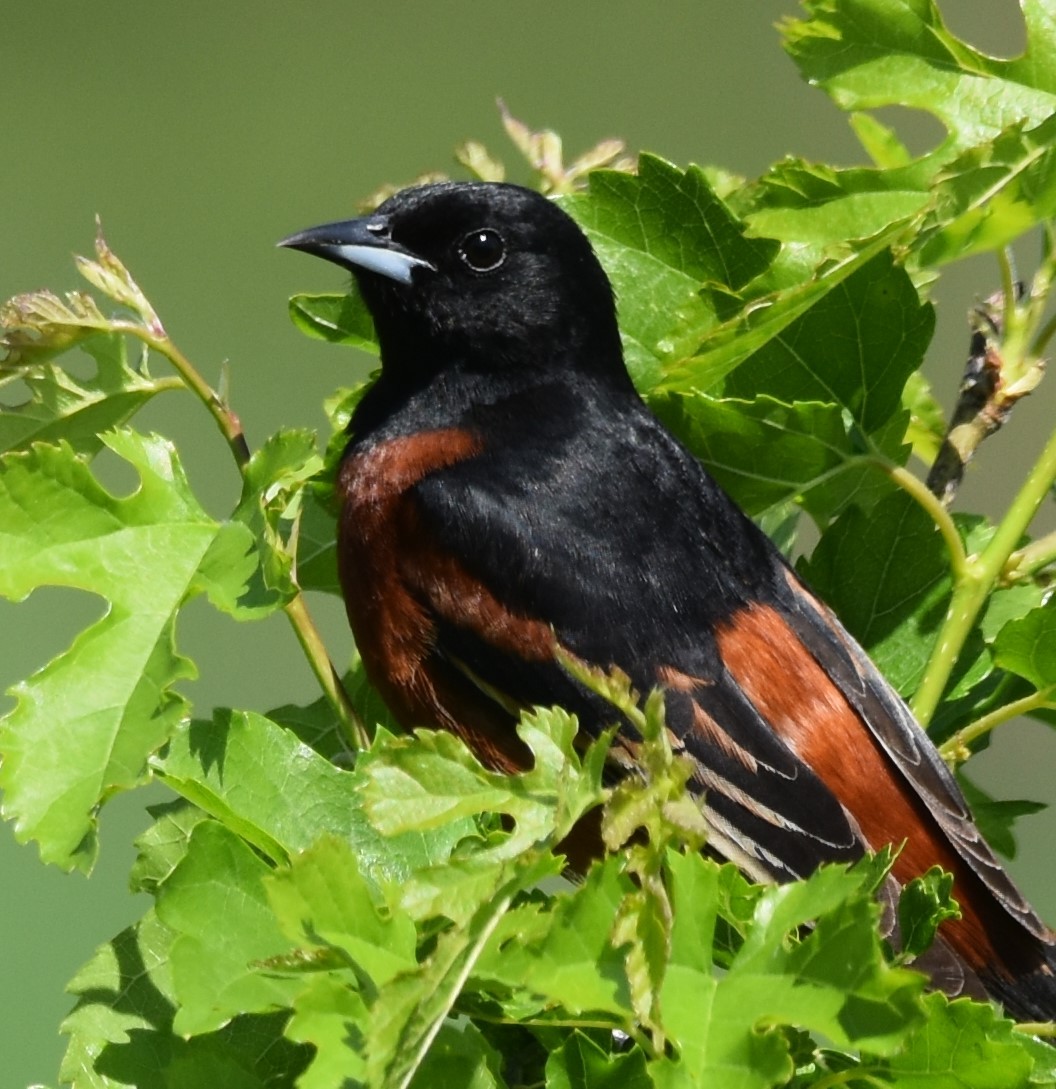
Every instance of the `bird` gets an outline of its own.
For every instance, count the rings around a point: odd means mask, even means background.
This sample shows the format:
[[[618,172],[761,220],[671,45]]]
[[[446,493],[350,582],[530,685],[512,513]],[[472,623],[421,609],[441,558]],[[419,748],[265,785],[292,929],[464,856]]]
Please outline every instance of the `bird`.
[[[829,608],[807,587],[776,547],[643,403],[624,363],[613,288],[585,233],[557,203],[532,190],[508,183],[436,182],[400,190],[370,214],[299,231],[278,244],[331,261],[351,273],[376,328],[381,372],[355,408],[336,478],[338,571],[350,625],[368,677],[402,726],[452,730],[490,768],[510,773],[530,766],[532,757],[514,729],[522,709],[560,704],[594,736],[611,722],[613,710],[562,667],[563,656],[628,675],[638,692],[662,687],[672,744],[692,764],[690,783],[708,827],[708,848],[758,882],[785,882],[805,877],[823,863],[851,863],[870,851],[902,844],[891,873],[900,886],[938,865],[952,874],[962,917],[944,922],[920,965],[946,994],[995,998],[1019,1021],[1056,1017],[1056,938],[1021,894],[977,829],[957,782],[908,708]],[[633,765],[634,738],[614,746]]]

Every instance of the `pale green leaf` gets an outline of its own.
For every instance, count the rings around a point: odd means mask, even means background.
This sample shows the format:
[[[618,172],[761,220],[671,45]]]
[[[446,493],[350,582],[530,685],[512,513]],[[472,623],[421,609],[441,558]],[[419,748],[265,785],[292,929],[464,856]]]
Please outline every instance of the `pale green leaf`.
[[[29,396],[15,404],[4,404],[0,412],[0,452],[26,449],[35,442],[57,443],[63,441],[78,453],[93,455],[103,446],[102,434],[126,422],[157,393],[173,387],[175,380],[151,378],[142,363],[134,366],[127,361],[127,339],[120,334],[100,332],[83,340],[79,346],[96,361],[96,374],[80,379],[51,361],[23,367],[0,366],[0,394],[8,386],[21,379]]]
[[[951,1002],[942,994],[929,994],[924,1000],[927,1019],[912,1035],[906,1047],[887,1062],[886,1069],[900,1089],[1007,1089],[1032,1083],[1031,1075],[1035,1068],[1029,1038],[1016,1034],[1011,1021],[1001,1019],[991,1005],[963,999]],[[1047,1079],[1035,1084],[1053,1084]]]
[[[176,1033],[193,1035],[214,1031],[239,1014],[288,1007],[301,987],[300,979],[267,969],[263,961],[295,953],[296,947],[281,929],[268,902],[263,880],[272,870],[245,843],[215,821],[205,821],[194,827],[186,854],[159,890],[156,907],[159,919],[175,934],[170,953],[173,989],[178,1005],[173,1024]]]
[[[414,829],[383,839],[365,817],[359,792],[362,782],[361,772],[338,769],[292,732],[255,713],[218,711],[211,722],[196,721],[179,726],[165,755],[154,762],[157,772],[172,786],[278,863],[292,857],[325,835],[336,836],[354,848],[360,870],[381,884],[401,884],[416,867],[443,864],[456,842],[474,829],[468,820],[448,822],[436,830]]]
[[[187,710],[173,683],[194,675],[193,666],[174,650],[175,615],[187,599],[204,590],[221,606],[234,603],[250,571],[249,534],[242,526],[214,522],[193,498],[172,445],[163,440],[120,431],[105,436],[107,446],[137,470],[140,485],[129,497],[115,498],[100,485],[83,462],[66,447],[38,446],[0,460],[0,594],[18,601],[40,585],[62,586],[94,593],[108,602],[103,618],[84,630],[64,653],[14,689],[17,705],[4,721],[0,737],[4,758],[0,781],[5,791],[4,814],[15,820],[18,839],[37,839],[44,860],[89,869],[96,852],[95,817],[98,806],[114,793],[145,781],[148,756],[165,742]]]
[[[281,870],[265,881],[269,900],[282,929],[297,946],[304,948],[318,946],[339,952],[342,960],[354,964],[358,973],[368,977],[373,988],[383,988],[396,974],[416,969],[416,931],[410,916],[388,908],[373,884],[361,876],[359,861],[349,844],[333,836],[324,836],[295,858],[288,869]]]
[[[378,349],[372,319],[357,291],[353,288],[348,294],[301,294],[293,296],[289,303],[289,312],[294,325],[307,335],[333,343],[349,345],[377,355]]]
[[[931,112],[945,125],[948,135],[932,156],[948,160],[954,153],[989,140],[1019,120],[1031,120],[1035,125],[1056,111],[1056,82],[1047,63],[1053,56],[1053,27],[1041,0],[1034,0],[1026,6],[1034,12],[1027,54],[1011,63],[989,57],[956,38],[945,25],[933,0],[809,0],[806,20],[790,19],[783,24],[786,46],[806,78],[826,90],[843,109],[861,110],[896,104]]]
[[[350,1084],[361,1085],[366,1069],[360,1046],[363,1027],[368,1018],[368,1011],[361,995],[346,983],[330,975],[321,975],[311,980],[294,1001],[294,1012],[286,1028],[286,1035],[290,1040],[312,1045],[314,1052],[311,1063],[297,1081],[297,1089],[343,1089]]]

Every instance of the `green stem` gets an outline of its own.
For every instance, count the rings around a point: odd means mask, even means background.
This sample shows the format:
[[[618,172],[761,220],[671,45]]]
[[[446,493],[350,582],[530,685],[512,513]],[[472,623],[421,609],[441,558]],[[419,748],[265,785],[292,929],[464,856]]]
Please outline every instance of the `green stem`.
[[[1032,354],[1036,357],[1040,356],[1044,351],[1056,331],[1056,315],[1054,315],[1046,324],[1036,338],[1032,346]]]
[[[224,399],[208,384],[190,361],[167,335],[131,322],[114,323],[114,327],[139,339],[150,348],[167,358],[178,374],[182,383],[196,395],[210,413],[226,441],[241,474],[245,479],[250,458],[250,451],[239,419]],[[355,710],[330,659],[321,635],[309,613],[302,593],[298,592],[284,607],[285,614],[316,678],[344,729],[345,736],[358,748],[369,746],[369,735],[361,718]]]
[[[312,670],[329,702],[341,721],[345,735],[358,749],[370,747],[370,736],[361,717],[353,706],[331,661],[318,629],[308,613],[303,594],[299,593],[285,606],[285,612]]]
[[[115,323],[115,327],[136,336],[150,348],[167,358],[176,370],[185,384],[199,399],[210,413],[225,439],[240,470],[244,470],[250,458],[250,452],[239,418],[205,380],[168,336],[159,336],[142,326],[124,322]]]
[[[912,709],[922,725],[927,725],[939,703],[962,649],[987,598],[1056,478],[1056,431],[1050,437],[989,543],[981,553],[969,558],[961,577],[955,579],[955,587],[945,621],[926,668],[923,680],[912,701]]]
[[[874,463],[880,468],[901,488],[917,501],[932,518],[941,534],[949,554],[951,570],[956,580],[966,577],[968,558],[955,523],[944,505],[913,473],[903,467],[881,458],[875,458]]]
[[[948,763],[957,764],[964,762],[970,755],[970,744],[1006,721],[1019,716],[1047,706],[1052,706],[1052,696],[1056,690],[1056,686],[1050,686],[1000,707],[976,720],[958,731],[939,747],[939,752]]]
[[[1056,1022],[1051,1021],[1047,1022],[1024,1022],[1013,1025],[1013,1031],[1029,1035],[1047,1037],[1056,1037]]]

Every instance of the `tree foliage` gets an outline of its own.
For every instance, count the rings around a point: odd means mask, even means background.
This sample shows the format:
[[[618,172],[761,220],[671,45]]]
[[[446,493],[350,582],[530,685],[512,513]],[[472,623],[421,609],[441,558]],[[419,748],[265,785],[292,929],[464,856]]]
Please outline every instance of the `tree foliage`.
[[[88,871],[98,855],[97,814],[113,795],[159,778],[173,793],[141,840],[131,880],[155,905],[76,974],[61,1081],[78,1089],[228,1085],[253,1089],[435,1086],[827,1087],[840,1083],[976,1088],[1056,1084],[1056,1053],[985,1005],[927,994],[911,963],[955,905],[940,872],[908,887],[900,908],[908,952],[894,958],[878,935],[875,893],[890,853],[779,888],[758,887],[699,852],[706,830],[682,791],[686,771],[665,743],[662,698],[630,692],[621,677],[584,675],[644,735],[642,778],[609,790],[601,779],[608,739],[575,746],[576,721],[559,709],[536,709],[518,727],[536,762],[521,776],[492,774],[450,735],[399,735],[354,660],[340,683],[305,606],[303,591],[336,592],[329,480],[356,389],[332,398],[333,437],[281,430],[251,454],[232,411],[169,337],[154,308],[100,235],[94,259],[78,261],[92,293],[18,295],[4,306],[1,384],[23,392],[0,413],[0,593],[17,602],[44,585],[91,593],[106,604],[68,649],[14,688],[15,708],[0,724],[4,814],[49,864]],[[945,441],[961,463],[1039,380],[1055,321],[1045,319],[1056,266],[1056,21],[1044,0],[1024,0],[1028,50],[1010,62],[985,56],[950,34],[931,0],[807,0],[805,17],[783,24],[784,46],[807,78],[847,111],[870,164],[845,169],[786,157],[755,180],[642,155],[630,166],[607,144],[565,167],[558,138],[506,118],[511,137],[593,242],[616,287],[626,356],[640,392],[743,506],[790,551],[808,521],[817,541],[798,562],[959,766],[1008,718],[1056,709],[1056,608],[1049,599],[1056,535],[1029,538],[1030,523],[1056,481],[1056,432],[998,521],[946,509],[957,481],[928,490],[910,458],[931,464]],[[180,611],[199,595],[236,622],[285,614],[321,683],[320,701],[263,715],[228,708],[197,716],[180,686],[195,670],[178,648]],[[992,253],[1003,291],[978,312],[977,412],[948,435],[919,368],[935,325],[928,287],[950,261]],[[196,395],[224,435],[244,482],[225,519],[212,518],[195,499],[172,442],[130,426],[140,407],[171,389]],[[297,296],[290,303],[295,324],[333,343],[372,348],[370,320],[356,296]],[[608,853],[576,887],[561,883],[560,843],[579,817],[600,804]],[[872,111],[892,104],[928,110],[944,125],[945,138],[918,157]],[[1037,804],[989,799],[969,786],[981,825],[999,850],[1013,850],[1012,822]],[[103,449],[125,462],[139,482],[129,496],[110,495],[92,466]],[[1030,282],[1017,291],[1005,247],[1028,234],[1042,242]],[[501,177],[503,166],[476,144],[458,156],[477,177]],[[91,379],[66,364],[83,352],[96,363]]]

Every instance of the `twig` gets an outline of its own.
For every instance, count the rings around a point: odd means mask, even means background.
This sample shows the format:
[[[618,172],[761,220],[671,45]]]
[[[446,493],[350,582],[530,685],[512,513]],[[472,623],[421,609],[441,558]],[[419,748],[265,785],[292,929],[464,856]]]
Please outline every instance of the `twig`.
[[[1004,425],[1016,401],[1031,391],[1041,378],[1040,367],[1034,382],[1027,387],[1022,381],[1012,386],[1008,383],[1000,342],[1009,318],[1006,293],[1002,290],[971,311],[968,319],[972,330],[968,357],[957,402],[941,447],[927,478],[927,487],[945,506],[949,506],[963,478],[965,468],[980,444]],[[1009,290],[1014,291],[1013,306],[1025,294],[1022,282],[1013,283],[1009,277]]]
[[[984,715],[955,733],[939,747],[940,755],[949,763],[954,765],[962,763],[971,755],[970,744],[1005,722],[1017,717],[1051,705],[1056,686],[1049,686],[998,708]]]
[[[186,386],[199,398],[211,415],[225,439],[242,476],[246,477],[250,453],[240,420],[223,397],[208,384],[190,361],[160,328],[150,329],[136,323],[114,322],[114,328],[134,336],[170,361]],[[369,745],[369,734],[361,717],[355,710],[331,661],[320,633],[309,613],[302,593],[298,592],[284,607],[285,614],[316,678],[343,728],[346,738],[360,749]]]

